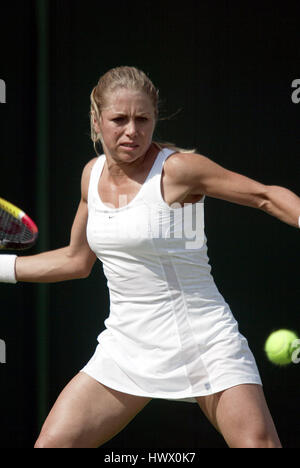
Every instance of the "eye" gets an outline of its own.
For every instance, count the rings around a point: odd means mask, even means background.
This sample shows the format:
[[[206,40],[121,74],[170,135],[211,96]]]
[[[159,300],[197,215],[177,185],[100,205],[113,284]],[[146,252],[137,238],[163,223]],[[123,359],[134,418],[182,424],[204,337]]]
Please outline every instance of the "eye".
[[[124,121],[124,117],[120,116],[121,117],[116,117],[112,119],[113,122],[118,123],[122,123]]]

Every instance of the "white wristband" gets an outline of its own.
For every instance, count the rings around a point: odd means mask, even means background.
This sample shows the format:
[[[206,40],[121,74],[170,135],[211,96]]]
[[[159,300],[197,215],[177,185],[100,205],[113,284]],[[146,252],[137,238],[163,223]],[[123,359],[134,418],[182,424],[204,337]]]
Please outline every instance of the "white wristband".
[[[0,255],[0,282],[9,283],[17,283],[15,272],[15,264],[17,256],[15,255]]]

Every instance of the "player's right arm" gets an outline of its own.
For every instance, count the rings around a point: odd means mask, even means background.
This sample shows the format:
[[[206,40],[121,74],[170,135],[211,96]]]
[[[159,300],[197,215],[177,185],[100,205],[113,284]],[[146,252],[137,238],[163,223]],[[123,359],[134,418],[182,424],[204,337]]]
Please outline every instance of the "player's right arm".
[[[63,281],[74,279],[85,278],[89,275],[96,260],[95,254],[91,251],[86,238],[86,229],[88,214],[87,198],[90,175],[95,159],[92,159],[85,167],[83,171],[81,183],[81,198],[72,227],[69,245],[63,248],[42,253],[30,256],[23,256],[17,257],[15,267],[16,277],[17,281],[27,282],[48,283]]]

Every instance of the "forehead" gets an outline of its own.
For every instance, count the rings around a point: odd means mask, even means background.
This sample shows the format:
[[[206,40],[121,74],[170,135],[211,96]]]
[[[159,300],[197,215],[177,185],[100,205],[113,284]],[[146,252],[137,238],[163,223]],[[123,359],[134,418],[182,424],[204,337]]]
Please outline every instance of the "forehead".
[[[119,88],[115,90],[108,92],[105,97],[105,105],[102,110],[118,112],[123,112],[130,111],[152,113],[154,110],[151,100],[145,92],[123,88]]]

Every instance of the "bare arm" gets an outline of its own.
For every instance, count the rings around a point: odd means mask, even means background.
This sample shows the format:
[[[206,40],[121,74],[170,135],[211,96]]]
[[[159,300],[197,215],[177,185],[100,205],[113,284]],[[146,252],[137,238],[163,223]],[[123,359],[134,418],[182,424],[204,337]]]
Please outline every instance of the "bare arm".
[[[254,180],[234,172],[225,169],[204,156],[195,154],[178,154],[173,158],[169,158],[170,160],[168,167],[169,174],[173,176],[177,184],[182,185],[182,190],[191,195],[203,194],[208,196],[259,209],[294,227],[299,227],[300,205],[300,198],[293,192],[283,187],[264,185]]]
[[[90,173],[94,160],[88,163],[83,172],[81,186],[82,195],[76,215],[72,227],[69,245],[63,248],[31,256],[18,257],[16,261],[16,278],[18,281],[29,282],[50,283],[80,278],[84,278],[88,276],[96,259],[95,255],[90,249],[86,237],[86,227],[88,215],[87,200],[87,195]]]

